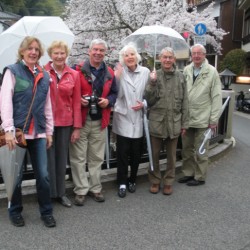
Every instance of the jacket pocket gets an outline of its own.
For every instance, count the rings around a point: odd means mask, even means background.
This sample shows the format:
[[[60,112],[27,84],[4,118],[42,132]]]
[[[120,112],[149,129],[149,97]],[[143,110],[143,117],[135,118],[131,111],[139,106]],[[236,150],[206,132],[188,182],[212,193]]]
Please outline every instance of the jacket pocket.
[[[157,135],[162,136],[164,127],[164,123],[163,121],[164,117],[165,116],[159,113],[149,113],[149,129],[150,133],[154,134],[152,135]]]
[[[174,114],[173,121],[174,121],[173,126],[173,134],[175,135],[179,135],[181,131],[181,115],[180,113],[178,114]]]

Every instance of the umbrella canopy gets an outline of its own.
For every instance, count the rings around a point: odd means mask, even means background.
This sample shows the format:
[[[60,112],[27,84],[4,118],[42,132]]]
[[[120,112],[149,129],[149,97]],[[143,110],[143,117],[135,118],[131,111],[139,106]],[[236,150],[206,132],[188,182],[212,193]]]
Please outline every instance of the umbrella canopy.
[[[122,44],[125,45],[131,42],[135,44],[137,48],[139,53],[145,52],[151,55],[155,58],[157,53],[160,53],[161,50],[166,47],[171,47],[176,53],[176,58],[189,58],[189,47],[185,40],[178,32],[171,28],[157,25],[153,25],[151,26],[144,26],[134,32],[127,37],[122,41]]]
[[[7,145],[4,146],[0,147],[0,164],[1,172],[5,185],[8,201],[11,201],[12,196],[14,191],[14,189],[17,183],[18,177],[20,173],[23,163],[26,151],[26,149],[18,146],[17,145],[15,149],[11,150],[10,151]]]
[[[27,36],[34,36],[38,38],[42,43],[45,49],[55,40],[62,40],[68,44],[69,48],[71,48],[74,41],[74,35],[60,17],[46,16],[25,16],[9,28],[0,34],[0,72],[2,72],[4,67],[17,61],[17,52],[21,42]],[[47,63],[50,59],[46,51],[44,55],[40,60],[40,64],[43,65]]]

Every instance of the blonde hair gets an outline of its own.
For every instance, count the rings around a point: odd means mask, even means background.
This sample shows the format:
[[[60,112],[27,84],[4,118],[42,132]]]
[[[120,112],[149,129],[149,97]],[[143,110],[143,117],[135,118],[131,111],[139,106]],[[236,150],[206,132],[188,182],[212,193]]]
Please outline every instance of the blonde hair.
[[[28,36],[24,38],[19,47],[18,52],[18,56],[17,54],[18,60],[19,61],[21,61],[23,58],[22,52],[23,52],[29,48],[30,44],[34,42],[34,41],[37,42],[37,43],[39,47],[39,54],[38,61],[44,53],[44,50],[42,44],[38,38],[32,36]]]
[[[52,51],[55,47],[56,48],[64,49],[66,53],[67,56],[67,58],[70,52],[70,50],[67,44],[63,41],[53,41],[51,45],[48,47],[47,52],[50,57],[51,57]]]

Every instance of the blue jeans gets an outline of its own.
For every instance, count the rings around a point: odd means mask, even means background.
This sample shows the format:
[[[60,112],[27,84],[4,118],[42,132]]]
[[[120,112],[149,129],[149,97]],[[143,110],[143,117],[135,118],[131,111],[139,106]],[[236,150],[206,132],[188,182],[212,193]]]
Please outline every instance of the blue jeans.
[[[29,152],[32,166],[34,171],[36,181],[36,185],[39,207],[40,213],[43,217],[43,215],[52,215],[52,205],[50,197],[50,188],[48,175],[47,168],[47,162],[46,141],[45,137],[37,139],[27,140],[27,148]],[[22,201],[21,187],[22,181],[22,168],[20,175],[12,197],[10,208],[8,209],[10,217],[21,214],[22,210],[23,210]]]

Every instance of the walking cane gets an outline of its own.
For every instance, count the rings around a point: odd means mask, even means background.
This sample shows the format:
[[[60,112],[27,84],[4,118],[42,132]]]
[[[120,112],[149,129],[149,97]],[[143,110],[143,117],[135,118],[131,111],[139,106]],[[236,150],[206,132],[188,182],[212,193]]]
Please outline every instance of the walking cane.
[[[150,140],[150,136],[148,127],[147,112],[147,103],[145,99],[143,101],[144,106],[143,109],[143,120],[145,133],[146,137],[147,147],[149,158],[150,168],[152,172],[154,169],[153,165],[152,152],[151,144]]]
[[[212,133],[212,131],[210,127],[209,129],[207,129],[204,133],[204,138],[202,143],[201,146],[200,146],[198,151],[200,155],[203,155],[206,151],[205,147],[203,146],[205,146],[207,141],[210,139],[211,139]],[[227,105],[230,99],[230,97],[229,95],[224,103],[223,102],[222,108],[220,112],[220,116],[219,117],[221,116]]]

